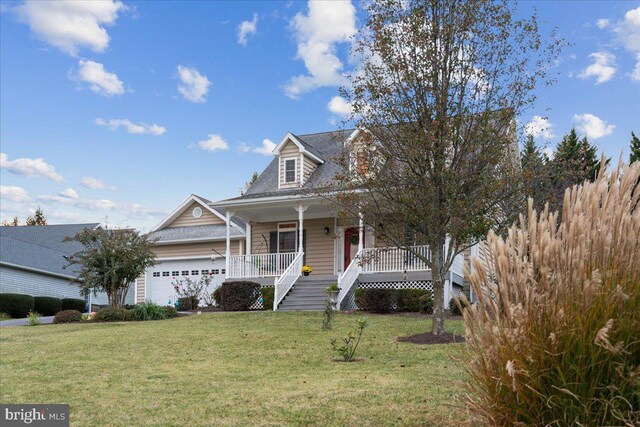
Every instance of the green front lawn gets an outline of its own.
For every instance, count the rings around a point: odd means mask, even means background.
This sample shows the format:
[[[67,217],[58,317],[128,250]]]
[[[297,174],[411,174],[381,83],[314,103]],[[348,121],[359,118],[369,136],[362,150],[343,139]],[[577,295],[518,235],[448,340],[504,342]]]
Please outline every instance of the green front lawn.
[[[353,363],[336,363],[328,339],[344,335],[353,325],[356,315],[337,315],[331,331],[320,331],[322,313],[258,312],[204,314],[164,321],[103,324],[82,324],[0,328],[0,400],[4,403],[70,403],[72,425],[280,425],[285,424],[364,425],[459,425],[465,418],[461,409],[463,369],[450,358],[459,354],[463,344],[425,346],[396,342],[395,337],[424,332],[431,324],[425,318],[368,315],[369,325],[356,356],[365,360]],[[464,330],[460,321],[449,321],[447,331],[460,333]]]

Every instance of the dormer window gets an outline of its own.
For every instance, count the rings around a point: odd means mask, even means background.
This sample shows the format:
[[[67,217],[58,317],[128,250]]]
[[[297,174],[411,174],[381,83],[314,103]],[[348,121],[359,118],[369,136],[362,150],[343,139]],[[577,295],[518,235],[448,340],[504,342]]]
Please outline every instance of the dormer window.
[[[296,182],[296,166],[297,160],[296,158],[292,158],[290,159],[285,159],[284,162],[285,169],[284,174],[285,183],[292,183]]]

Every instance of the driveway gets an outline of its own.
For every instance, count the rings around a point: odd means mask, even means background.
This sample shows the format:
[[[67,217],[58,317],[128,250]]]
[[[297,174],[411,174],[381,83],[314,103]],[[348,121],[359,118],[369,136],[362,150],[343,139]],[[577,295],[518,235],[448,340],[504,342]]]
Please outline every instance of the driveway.
[[[27,317],[22,319],[12,319],[0,321],[0,327],[21,326],[28,326],[28,321]],[[53,323],[54,316],[45,316],[39,318],[41,324],[49,324]]]

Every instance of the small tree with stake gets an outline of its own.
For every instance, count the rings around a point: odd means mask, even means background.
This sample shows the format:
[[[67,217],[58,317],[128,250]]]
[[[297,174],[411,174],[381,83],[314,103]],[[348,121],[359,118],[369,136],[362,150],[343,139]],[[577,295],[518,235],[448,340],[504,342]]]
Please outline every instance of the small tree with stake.
[[[517,132],[514,120],[535,101],[535,89],[540,82],[553,83],[548,71],[564,42],[552,35],[548,42],[541,37],[536,16],[518,20],[515,3],[509,1],[405,0],[371,0],[366,7],[369,17],[355,40],[357,56],[363,61],[341,93],[352,106],[351,120],[361,130],[362,137],[349,143],[341,160],[345,172],[337,177],[339,191],[326,195],[343,214],[355,220],[362,213],[364,222],[392,246],[405,248],[411,256],[427,264],[431,268],[434,297],[432,334],[444,333],[444,283],[456,255],[485,236],[490,229],[499,229],[512,221],[515,213],[524,208],[524,198],[518,189]],[[425,244],[430,247],[431,257],[411,247]]]
[[[91,293],[104,292],[108,295],[109,306],[122,308],[131,285],[149,267],[155,265],[155,254],[152,249],[153,242],[148,237],[132,229],[113,230],[100,228],[94,229],[87,228],[67,240],[74,240],[79,242],[85,247],[68,258],[68,264],[65,268],[75,264],[79,266],[79,278],[81,282],[81,294],[86,295]]]

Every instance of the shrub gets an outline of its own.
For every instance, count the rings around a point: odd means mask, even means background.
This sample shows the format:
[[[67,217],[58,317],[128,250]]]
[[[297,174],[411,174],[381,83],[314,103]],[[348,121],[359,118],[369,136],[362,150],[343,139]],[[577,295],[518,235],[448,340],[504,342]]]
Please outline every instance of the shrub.
[[[82,312],[87,311],[87,305],[86,301],[82,299],[72,298],[64,298],[60,301],[62,302],[62,306],[61,310],[76,310]]]
[[[231,311],[241,311],[248,310],[256,301],[260,296],[260,284],[248,281],[235,281],[233,282],[224,282],[219,289],[219,305],[222,310]]]
[[[57,324],[66,323],[71,323],[80,322],[83,316],[81,312],[77,310],[64,310],[57,313],[54,318],[53,323]]]
[[[212,298],[214,302],[215,305],[219,307],[220,305],[220,287],[217,287],[212,294]]]
[[[4,312],[0,312],[0,321],[7,320],[11,318],[10,315]]]
[[[420,310],[418,310],[422,313],[427,314],[432,314],[433,312],[433,308],[434,304],[433,302],[432,295],[429,293],[424,295],[419,298]]]
[[[131,312],[125,308],[111,307],[107,307],[101,309],[97,311],[94,320],[98,322],[106,322],[127,321],[131,320]]]
[[[358,310],[365,310],[365,297],[364,299],[366,289],[362,288],[356,288],[354,292],[355,303]]]
[[[167,312],[164,307],[162,307],[150,301],[146,301],[138,304],[131,310],[131,319],[136,321],[159,320],[163,320],[167,318]]]
[[[461,307],[456,303],[454,298],[451,298],[449,302],[449,311],[450,315],[454,315],[458,316],[462,315]],[[464,304],[462,300],[460,300],[460,305]]]
[[[34,310],[34,298],[30,295],[10,293],[0,293],[0,311],[6,313],[13,318],[26,318],[29,312]]]
[[[39,317],[41,316],[39,313],[35,312],[30,312],[28,315],[28,326],[36,326],[41,324]]]
[[[192,296],[188,297],[184,297],[178,298],[178,309],[182,311],[185,311],[194,310],[198,308],[199,300],[199,298]]]
[[[637,425],[640,405],[640,379],[638,367],[640,359],[640,228],[640,161],[626,168],[620,165],[612,174],[602,171],[596,180],[566,190],[561,222],[557,212],[536,212],[530,199],[527,217],[523,216],[519,226],[512,226],[505,241],[491,232],[488,237],[489,257],[489,274],[485,274],[484,266],[476,261],[469,280],[478,303],[465,311],[469,384],[471,410],[483,418],[482,424],[501,425]]]
[[[392,289],[366,289],[364,295],[364,310],[382,314],[392,311],[395,300],[395,291]]]
[[[416,289],[400,289],[396,291],[396,310],[402,312],[417,312],[421,311],[421,307],[420,298],[426,295],[430,297],[432,292],[426,290]]]
[[[178,312],[175,307],[169,306],[168,306],[163,307],[163,308],[165,312],[166,316],[167,319],[178,317]]]
[[[266,310],[272,310],[273,308],[273,302],[274,300],[275,288],[270,286],[268,287],[261,287],[260,291],[262,295],[264,308]]]
[[[341,343],[339,344],[337,339],[332,339],[331,344],[334,350],[340,354],[345,362],[352,362],[354,355],[362,336],[364,329],[367,325],[367,321],[366,318],[356,319],[356,329],[349,332],[347,336],[341,339]]]
[[[54,316],[57,312],[62,311],[62,300],[58,298],[42,296],[35,296],[34,299],[34,310],[39,313],[43,316]]]

